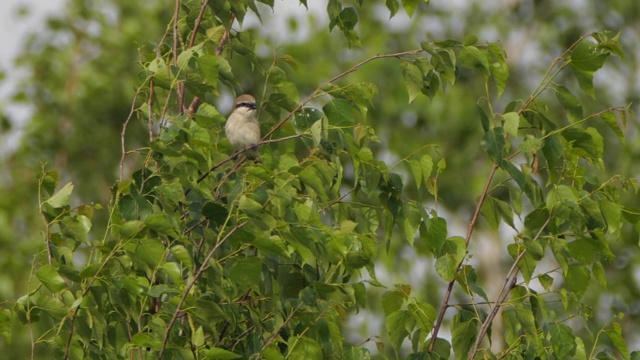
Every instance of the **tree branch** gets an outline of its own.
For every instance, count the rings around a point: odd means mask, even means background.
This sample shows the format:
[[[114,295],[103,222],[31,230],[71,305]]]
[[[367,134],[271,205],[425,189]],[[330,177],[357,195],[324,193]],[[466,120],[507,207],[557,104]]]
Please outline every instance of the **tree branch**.
[[[491,324],[508,295],[515,285],[517,279],[518,271],[517,265],[527,252],[526,247],[517,257],[514,261],[510,269],[500,290],[494,307],[483,323],[473,348],[468,358],[469,360],[473,360],[478,351],[479,351],[480,345]],[[541,235],[543,231],[552,219],[551,213],[538,232],[532,241],[536,241]]]
[[[473,215],[469,223],[468,229],[465,240],[466,246],[468,247],[480,214],[481,209],[490,189],[490,185],[496,172],[499,167],[498,164],[494,163],[488,177],[483,191],[481,195]],[[434,325],[431,337],[431,341],[428,352],[430,353],[434,350],[436,339],[444,318],[446,311],[449,307],[448,305],[452,292],[453,287],[455,283],[455,278],[448,283],[448,284],[438,316]],[[464,259],[457,266],[456,273],[461,270]]]
[[[177,305],[172,317],[167,325],[163,339],[160,351],[158,355],[158,359],[162,359],[167,346],[171,330],[180,314],[182,308],[191,290],[199,278],[209,266],[208,264],[210,259],[218,248],[238,230],[242,227],[247,224],[247,222],[243,222],[236,225],[219,241],[215,245],[208,253],[202,262],[202,266],[196,272],[191,280],[186,287]]]

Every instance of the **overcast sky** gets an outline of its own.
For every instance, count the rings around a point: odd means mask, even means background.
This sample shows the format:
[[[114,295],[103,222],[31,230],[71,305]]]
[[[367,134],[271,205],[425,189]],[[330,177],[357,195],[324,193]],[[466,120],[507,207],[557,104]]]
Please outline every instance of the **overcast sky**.
[[[27,34],[43,28],[42,23],[48,14],[63,9],[64,0],[1,0],[2,8],[0,12],[0,72],[5,73],[5,78],[0,81],[0,111],[6,111],[15,122],[13,131],[8,134],[0,134],[0,160],[16,147],[20,132],[20,125],[28,119],[29,111],[27,107],[8,106],[8,98],[12,93],[16,80],[20,75],[14,68],[13,63],[22,48],[22,44]]]

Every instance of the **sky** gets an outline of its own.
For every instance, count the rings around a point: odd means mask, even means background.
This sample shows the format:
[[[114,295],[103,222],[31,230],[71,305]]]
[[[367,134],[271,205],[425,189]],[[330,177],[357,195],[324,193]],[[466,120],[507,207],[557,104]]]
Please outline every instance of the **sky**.
[[[22,106],[10,105],[8,97],[12,94],[12,90],[20,76],[20,72],[16,70],[13,64],[22,49],[22,45],[28,34],[43,28],[42,24],[47,15],[63,9],[64,0],[2,0],[2,11],[0,11],[0,73],[4,73],[4,78],[0,80],[0,111],[6,112],[12,120],[15,120],[14,129],[7,134],[0,133],[0,160],[17,146],[20,133],[20,127],[28,118],[30,114],[28,107]]]

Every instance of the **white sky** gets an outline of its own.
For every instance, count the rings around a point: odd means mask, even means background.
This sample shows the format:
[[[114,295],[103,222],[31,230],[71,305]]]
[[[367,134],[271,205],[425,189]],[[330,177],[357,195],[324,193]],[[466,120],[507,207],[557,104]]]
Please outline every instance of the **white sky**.
[[[9,97],[20,75],[14,68],[13,63],[22,48],[23,42],[28,34],[42,27],[42,23],[47,15],[62,9],[64,5],[64,0],[0,0],[1,9],[0,14],[0,72],[5,73],[5,78],[0,81],[0,109],[9,113],[12,119],[23,124],[29,117],[29,107],[9,106]],[[7,134],[0,134],[0,160],[17,146],[20,133],[19,129]],[[29,9],[25,16],[20,16],[20,9]]]

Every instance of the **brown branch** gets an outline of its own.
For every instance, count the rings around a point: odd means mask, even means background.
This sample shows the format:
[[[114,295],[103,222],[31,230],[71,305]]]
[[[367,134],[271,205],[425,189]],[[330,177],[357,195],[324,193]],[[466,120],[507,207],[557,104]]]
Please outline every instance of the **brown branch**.
[[[178,47],[179,41],[178,24],[180,9],[181,0],[176,0],[174,12],[173,33],[173,60],[174,66],[178,67]],[[180,115],[182,115],[184,111],[184,83],[179,82],[177,83],[178,101],[178,110]]]
[[[414,55],[424,51],[421,49],[416,49],[414,50],[389,54],[378,54],[362,61],[353,66],[347,70],[335,76],[317,88],[303,101],[283,119],[264,135],[263,139],[266,139],[270,136],[292,118],[295,113],[299,111],[308,103],[318,95],[326,85],[330,85],[351,73],[356,71],[364,65],[375,60],[379,59],[404,56],[405,55]]]
[[[496,172],[499,167],[498,164],[494,163],[488,177],[483,191],[481,195],[473,215],[470,221],[465,241],[465,242],[468,249],[469,244],[480,214],[481,209],[490,189],[490,185]],[[430,353],[434,350],[436,339],[444,318],[446,311],[449,307],[448,305],[452,292],[453,287],[455,283],[455,278],[448,283],[448,284],[438,316],[434,325],[428,352]],[[457,266],[456,273],[461,270],[464,260],[464,258]]]
[[[84,298],[89,291],[92,285],[96,280],[98,276],[104,269],[108,262],[114,257],[116,253],[120,251],[125,244],[121,243],[114,247],[107,257],[102,263],[93,276],[84,287],[84,288],[79,298]],[[62,359],[67,360],[69,357],[70,345],[73,337],[76,320],[78,315],[81,308],[81,304],[77,304],[70,319],[69,335],[66,342],[65,352]]]
[[[149,81],[149,90],[148,109],[149,117],[148,121],[149,141],[153,141],[153,111],[154,89],[154,79],[152,76]]]
[[[549,67],[545,73],[540,83],[534,90],[529,97],[523,104],[521,108],[518,112],[518,114],[522,114],[541,93],[545,91],[551,82],[566,65],[568,65],[568,62],[563,64],[553,75],[550,75],[552,71],[560,61],[561,61],[583,40],[592,35],[591,34],[587,35],[582,36],[570,46],[559,56],[554,59]]]
[[[123,182],[124,162],[126,155],[125,141],[126,131],[135,111],[135,104],[141,88],[139,88],[134,95],[129,114],[123,125],[120,138],[121,138],[121,158],[119,164],[119,182]]]
[[[333,201],[332,201],[319,209],[319,212],[321,212],[340,202],[349,195],[353,193],[356,189],[356,187],[353,188],[341,196],[337,199]]]
[[[300,134],[298,134],[276,139],[271,139],[263,140],[256,144],[236,151],[232,155],[225,159],[217,163],[210,168],[207,172],[203,174],[198,178],[196,182],[198,183],[202,182],[205,178],[215,170],[228,162],[235,160],[240,155],[247,151],[254,150],[258,147],[265,144],[281,142],[288,140],[302,137],[307,136],[304,132]],[[231,173],[237,169],[239,165],[236,165]],[[244,158],[239,160],[244,161]],[[189,190],[186,191],[187,195]]]
[[[200,9],[200,11],[194,25],[194,27],[189,43],[189,48],[193,47],[195,42],[196,35],[198,31],[199,27],[201,23],[208,4],[209,0],[204,0]]]
[[[225,31],[216,50],[215,55],[220,56],[221,55],[224,47],[228,41],[230,32],[232,25],[235,20],[235,16],[232,12],[230,19],[229,27]],[[200,13],[196,22],[196,26],[193,33],[190,43],[191,48],[194,44],[195,36],[197,28],[200,24],[204,11],[209,0],[205,0],[201,8]],[[188,115],[191,116],[196,113],[200,104],[200,97],[195,96],[190,104],[188,108]]]
[[[226,30],[221,39],[216,50],[216,55],[220,56],[222,53],[224,47],[228,41],[230,35],[230,31],[234,21],[235,21],[235,14],[232,13],[230,17],[230,21],[228,29]]]
[[[473,360],[479,349],[482,341],[499,310],[504,303],[508,295],[515,285],[516,283],[518,272],[517,266],[518,264],[527,252],[526,247],[517,257],[514,261],[498,294],[499,294],[494,307],[483,323],[473,348],[468,358],[469,360]],[[543,231],[552,219],[551,213],[538,232],[532,241],[536,241],[541,235]]]
[[[243,222],[236,225],[218,242],[215,245],[209,252],[202,262],[202,265],[195,274],[185,289],[177,305],[172,317],[168,323],[164,335],[160,351],[157,358],[162,360],[164,352],[166,349],[170,334],[172,328],[179,316],[182,308],[191,290],[199,278],[209,266],[209,261],[217,249],[233,234],[248,222]]]
[[[267,348],[275,339],[278,336],[280,332],[291,320],[295,314],[300,308],[303,304],[302,302],[295,307],[287,317],[282,324],[272,335],[263,345],[261,348],[261,351]]]

